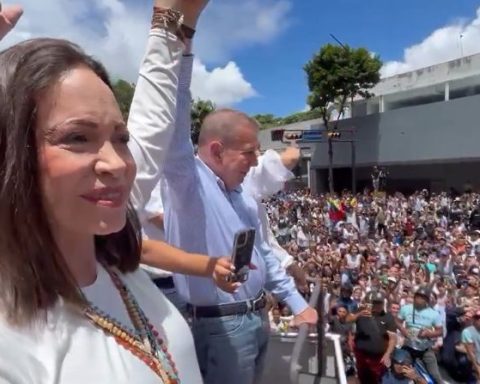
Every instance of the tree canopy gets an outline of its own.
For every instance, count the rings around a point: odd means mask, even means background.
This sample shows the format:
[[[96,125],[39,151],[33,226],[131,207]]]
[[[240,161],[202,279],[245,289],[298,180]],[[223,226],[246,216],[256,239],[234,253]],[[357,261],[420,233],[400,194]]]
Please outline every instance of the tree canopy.
[[[329,131],[327,136],[329,164],[328,175],[329,189],[332,194],[334,190],[333,175],[333,147],[334,135],[331,131],[337,129],[339,120],[344,112],[347,102],[353,103],[355,97],[360,96],[367,99],[373,95],[368,91],[380,81],[380,70],[383,63],[377,55],[372,55],[366,48],[352,48],[348,46],[327,44],[322,47],[304,67],[308,80],[309,95],[308,102],[312,110],[318,110],[322,118],[325,128]],[[332,119],[333,111],[337,111],[337,117]],[[353,184],[352,189],[356,189]]]
[[[319,110],[328,130],[332,110],[331,105],[335,105],[339,116],[341,116],[347,103],[351,101],[358,96],[368,98],[373,95],[368,91],[380,81],[380,70],[383,63],[377,55],[372,55],[366,48],[352,48],[348,46],[340,46],[327,44],[303,67],[307,75],[309,92],[308,103],[312,110]]]
[[[198,138],[203,121],[208,114],[216,109],[215,104],[209,100],[204,100],[199,99],[192,101],[191,116],[191,137],[193,144],[198,144]]]
[[[260,129],[265,129],[299,122],[321,118],[321,113],[317,110],[309,110],[311,111],[306,111],[294,113],[290,115],[283,117],[277,117],[271,114],[261,114],[253,115],[252,118],[256,119],[260,125]]]
[[[135,85],[119,78],[113,85],[113,91],[115,95],[121,111],[125,121],[127,121],[130,108],[135,90]]]

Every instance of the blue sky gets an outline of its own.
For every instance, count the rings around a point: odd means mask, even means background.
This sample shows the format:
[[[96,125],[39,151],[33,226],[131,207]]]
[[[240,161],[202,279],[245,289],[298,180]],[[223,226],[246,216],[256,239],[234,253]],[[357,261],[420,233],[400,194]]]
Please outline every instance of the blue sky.
[[[250,113],[271,113],[281,116],[299,111],[305,107],[307,91],[305,76],[302,67],[323,44],[333,42],[328,33],[332,33],[342,41],[356,47],[363,46],[380,55],[383,61],[401,60],[405,48],[420,42],[435,30],[449,24],[473,18],[480,2],[468,0],[370,0],[366,1],[354,0],[337,0],[328,2],[319,0],[295,0],[290,15],[291,26],[276,39],[266,46],[249,48],[237,53],[234,58],[242,70],[247,80],[252,83],[260,96],[246,100],[237,106]]]
[[[210,99],[220,106],[233,106],[251,114],[268,113],[283,116],[304,110],[306,106],[307,87],[303,66],[322,45],[333,42],[328,34],[333,33],[342,41],[354,47],[362,46],[380,55],[385,64],[381,74],[392,75],[460,57],[460,41],[465,55],[480,52],[480,0],[334,0],[211,0],[199,23],[195,46],[196,59],[193,72],[192,91],[195,98]],[[152,0],[15,0],[24,6],[25,13],[17,27],[0,45],[7,45],[29,38],[42,36],[59,37],[74,41],[103,62],[113,77],[119,77],[135,82],[140,61],[143,55],[149,25]]]

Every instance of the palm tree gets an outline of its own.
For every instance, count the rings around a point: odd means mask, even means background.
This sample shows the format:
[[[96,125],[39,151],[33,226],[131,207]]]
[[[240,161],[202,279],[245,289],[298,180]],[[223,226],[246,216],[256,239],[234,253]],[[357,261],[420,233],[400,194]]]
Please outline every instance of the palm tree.
[[[191,138],[194,145],[198,144],[198,139],[200,131],[203,121],[208,114],[216,109],[215,104],[209,100],[204,100],[198,99],[196,100],[192,100],[191,117]]]

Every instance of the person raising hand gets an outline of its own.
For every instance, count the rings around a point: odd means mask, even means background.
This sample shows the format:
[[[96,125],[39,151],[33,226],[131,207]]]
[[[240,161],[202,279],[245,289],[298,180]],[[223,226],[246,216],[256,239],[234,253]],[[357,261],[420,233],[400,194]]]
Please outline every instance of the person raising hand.
[[[0,40],[2,40],[15,26],[23,13],[23,8],[18,5],[2,6],[0,1]]]

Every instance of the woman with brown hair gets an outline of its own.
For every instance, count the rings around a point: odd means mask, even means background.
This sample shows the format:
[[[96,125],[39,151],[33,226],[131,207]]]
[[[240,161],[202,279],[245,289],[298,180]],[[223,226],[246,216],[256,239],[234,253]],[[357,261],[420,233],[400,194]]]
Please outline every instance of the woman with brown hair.
[[[201,379],[190,330],[176,310],[155,288],[147,276],[138,269],[141,251],[141,242],[136,214],[129,204],[129,197],[135,180],[136,167],[128,145],[129,134],[113,94],[107,73],[100,64],[67,41],[51,39],[35,39],[18,44],[0,53],[0,378],[0,382],[16,384],[45,383],[201,383]],[[150,97],[161,98],[163,110],[155,111],[162,116],[156,123],[162,127],[166,141],[174,125],[176,91],[185,35],[194,28],[206,0],[157,0],[146,54],[140,73],[130,124],[149,124]],[[159,165],[149,181],[144,171],[136,182],[132,197],[137,207],[141,206],[149,185],[155,186]],[[142,142],[142,137],[135,137],[137,143]]]

